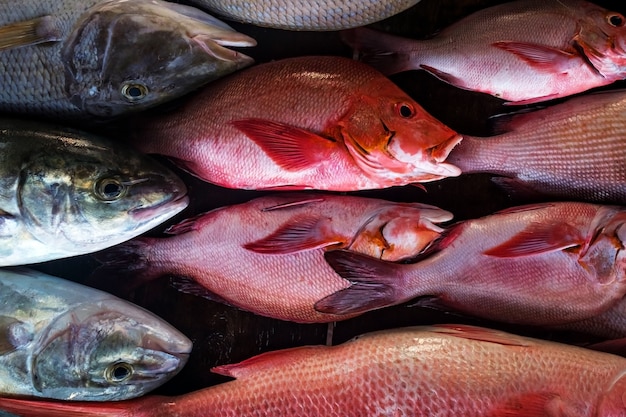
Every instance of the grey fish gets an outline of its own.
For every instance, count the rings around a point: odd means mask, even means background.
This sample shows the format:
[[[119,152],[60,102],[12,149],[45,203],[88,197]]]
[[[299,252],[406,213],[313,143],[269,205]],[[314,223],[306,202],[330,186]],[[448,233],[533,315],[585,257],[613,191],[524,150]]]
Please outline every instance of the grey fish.
[[[317,1],[295,0],[256,0],[252,1],[236,0],[188,0],[188,2],[208,9],[220,15],[234,20],[261,26],[283,29],[309,31],[326,31],[339,30],[362,26],[385,19],[403,11],[416,4],[421,0],[325,0]]]
[[[0,0],[0,86],[0,110],[69,118],[90,116],[109,117],[146,109],[183,95],[214,79],[251,64],[253,59],[224,46],[252,46],[257,43],[251,38],[235,31],[224,23],[201,11],[192,7],[156,0],[23,0],[19,2]]]
[[[569,199],[618,204],[626,204],[626,90],[618,90],[573,98],[567,102],[536,111],[514,115],[496,122],[504,133],[488,138],[464,136],[463,142],[451,151],[447,161],[461,168],[463,173],[489,173],[501,175],[494,180],[512,190],[527,194],[540,194]]]
[[[180,371],[186,362],[192,347],[190,340],[172,326],[153,314],[133,304],[98,290],[32,270],[6,268],[0,270],[0,395],[22,395],[69,400],[96,401],[121,400],[140,396],[161,385]]]
[[[185,185],[172,171],[126,145],[83,132],[30,122],[4,119],[0,121],[0,225],[0,266],[34,263],[92,252],[120,243],[153,228],[183,210],[188,204]]]

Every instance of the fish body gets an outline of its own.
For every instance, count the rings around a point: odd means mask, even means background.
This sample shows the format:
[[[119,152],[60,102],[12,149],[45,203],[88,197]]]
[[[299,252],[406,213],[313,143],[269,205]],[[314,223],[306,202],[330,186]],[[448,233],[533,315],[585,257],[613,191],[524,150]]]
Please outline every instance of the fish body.
[[[163,384],[183,368],[191,349],[191,341],[163,320],[139,307],[104,292],[32,270],[8,268],[0,270],[0,393],[4,396],[20,395],[80,401],[96,401],[119,400],[137,397]]]
[[[518,0],[480,10],[445,29],[429,40],[413,40],[389,35],[362,28],[344,34],[345,41],[362,54],[364,59],[386,74],[416,69],[423,69],[459,88],[486,93],[505,100],[511,104],[527,104],[575,94],[592,88],[610,84],[626,77],[626,18],[620,14],[585,1],[575,0],[550,1],[532,0]]]
[[[97,251],[132,238],[155,227],[184,209],[188,203],[185,184],[170,170],[122,143],[115,143],[108,139],[78,131],[36,122],[2,119],[0,123],[0,225],[0,266],[7,266],[40,262]]]
[[[367,25],[385,19],[403,11],[416,4],[421,0],[388,0],[380,1],[372,0],[360,1],[350,0],[334,1],[326,0],[314,2],[299,0],[243,1],[202,0],[189,0],[199,7],[204,7],[220,15],[230,19],[260,26],[282,29],[306,31],[332,31]]]
[[[111,117],[145,109],[183,95],[214,79],[252,63],[252,58],[228,49],[224,46],[253,46],[254,40],[233,30],[222,22],[194,8],[158,0],[23,0],[18,3],[8,0],[1,0],[0,5],[0,86],[0,110],[6,112],[36,114],[59,118],[98,118]]]
[[[106,264],[95,274],[105,280],[125,270],[132,276],[142,276],[146,279],[168,274],[192,279],[227,303],[266,316],[298,322],[329,322],[350,317],[317,313],[313,307],[315,301],[348,286],[348,282],[337,276],[324,260],[323,254],[326,249],[345,248],[383,259],[398,260],[413,256],[426,247],[443,230],[434,224],[452,219],[451,214],[436,207],[414,203],[395,203],[377,199],[315,194],[298,195],[261,197],[242,204],[221,208],[182,222],[167,230],[175,236],[164,238],[140,238],[115,247],[96,256]]]
[[[582,203],[549,203],[516,207],[481,218],[462,222],[448,229],[440,240],[432,245],[433,250],[420,261],[406,265],[388,263],[361,255],[341,251],[327,252],[324,257],[338,273],[352,283],[350,287],[316,303],[316,310],[328,313],[362,312],[402,302],[418,296],[432,296],[442,305],[461,312],[484,318],[518,324],[553,326],[582,320],[602,314],[618,303],[626,292],[626,255],[623,249],[626,238],[626,210],[617,206],[604,206]]]
[[[493,137],[483,138],[464,136],[464,140],[450,155],[448,159],[465,173],[492,173],[502,176],[494,180],[510,189],[528,194],[539,193],[561,198],[626,205],[626,91],[621,90],[593,94],[573,98],[564,103],[528,113],[522,113],[502,122],[496,121],[504,132]]]
[[[364,64],[342,57],[298,57],[261,64],[209,85],[174,112],[149,119],[138,128],[133,144],[142,151],[169,156],[182,167],[202,179],[229,188],[256,189],[315,189],[341,191],[381,188],[417,182],[431,181],[460,174],[457,168],[444,162],[449,152],[461,140],[460,136],[424,111],[417,103],[381,74]],[[241,163],[246,168],[232,169]]]
[[[522,337],[496,331],[468,326],[443,325],[439,326],[395,329],[364,335],[338,346],[310,346],[266,353],[237,364],[219,366],[213,371],[237,378],[232,381],[176,397],[148,397],[117,403],[71,403],[30,401],[0,398],[0,407],[26,417],[35,416],[48,417],[70,415],[145,417],[253,417],[361,417],[366,416],[389,417],[475,417],[498,416],[521,417],[615,417],[623,415],[626,358],[572,346]]]

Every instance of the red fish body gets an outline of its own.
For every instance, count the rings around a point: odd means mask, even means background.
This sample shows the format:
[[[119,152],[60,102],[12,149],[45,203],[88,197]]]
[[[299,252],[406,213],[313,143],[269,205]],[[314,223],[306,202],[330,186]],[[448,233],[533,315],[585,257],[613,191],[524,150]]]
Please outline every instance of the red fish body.
[[[419,105],[384,76],[365,64],[339,57],[300,57],[272,62],[257,66],[211,85],[170,114],[153,119],[139,130],[134,144],[142,151],[169,156],[190,172],[202,179],[226,187],[248,189],[319,189],[341,191],[382,188],[460,175],[457,168],[444,162],[449,152],[460,140],[460,136],[425,112]]]
[[[387,74],[416,69],[424,69],[441,79],[460,88],[489,94],[515,104],[533,103],[570,95],[626,78],[626,19],[621,15],[585,1],[575,0],[544,1],[540,0],[518,0],[484,9],[469,16],[447,28],[429,40],[413,40],[392,36],[361,28],[347,32],[344,36],[346,42],[363,54],[363,59]]]
[[[236,380],[177,397],[150,397],[115,403],[70,403],[0,399],[0,408],[28,417],[88,416],[167,417],[469,417],[616,417],[625,415],[626,407],[622,399],[626,389],[626,359],[615,355],[468,326],[447,325],[398,329],[364,335],[338,346],[303,347],[263,354],[238,364],[216,367],[215,372],[237,378]]]
[[[377,258],[395,261],[416,255],[436,238],[442,230],[434,224],[450,220],[453,215],[436,207],[414,203],[395,203],[382,200],[358,197],[310,194],[260,197],[246,203],[218,209],[185,221],[169,230],[174,236],[167,238],[140,238],[99,255],[106,265],[99,276],[126,270],[147,279],[169,274],[192,279],[228,303],[261,315],[298,322],[327,322],[345,319],[354,315],[330,315],[317,312],[313,306],[316,301],[348,286],[348,282],[337,275],[324,260],[323,252],[330,248],[342,248],[368,254]]]
[[[553,203],[524,206],[507,210],[482,218],[463,222],[451,227],[441,239],[433,245],[433,253],[416,263],[405,265],[387,263],[362,255],[340,251],[328,252],[325,257],[339,274],[351,282],[351,286],[316,303],[316,309],[328,313],[343,314],[361,312],[403,302],[417,296],[434,296],[443,305],[462,312],[489,319],[513,323],[550,326],[588,319],[608,310],[624,297],[626,290],[626,210],[619,207],[577,203]]]
[[[543,193],[561,198],[619,204],[626,204],[626,90],[592,94],[574,98],[564,103],[532,112],[515,115],[509,121],[499,122],[505,133],[487,138],[464,137],[463,141],[450,155],[448,160],[458,166],[465,173],[485,172],[501,175],[496,181],[511,188],[533,193]]]

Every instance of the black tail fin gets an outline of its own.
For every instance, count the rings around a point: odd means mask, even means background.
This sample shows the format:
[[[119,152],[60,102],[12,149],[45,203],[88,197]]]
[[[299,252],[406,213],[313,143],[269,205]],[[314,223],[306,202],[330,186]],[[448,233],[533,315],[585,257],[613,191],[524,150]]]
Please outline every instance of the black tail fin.
[[[412,64],[410,53],[416,41],[392,35],[366,28],[357,28],[341,32],[341,39],[355,51],[355,58],[374,67],[386,75],[389,75],[413,69],[420,69]]]

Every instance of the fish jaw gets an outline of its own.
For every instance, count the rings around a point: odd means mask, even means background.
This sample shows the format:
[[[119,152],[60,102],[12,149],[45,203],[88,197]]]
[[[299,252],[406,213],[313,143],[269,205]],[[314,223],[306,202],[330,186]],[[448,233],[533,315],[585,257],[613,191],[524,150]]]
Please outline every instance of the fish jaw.
[[[55,319],[48,327],[37,342],[38,348],[32,355],[33,387],[42,397],[80,401],[124,400],[140,396],[163,384],[179,372],[186,363],[192,348],[192,341],[166,322],[146,310],[112,296],[74,306],[71,310]]]

